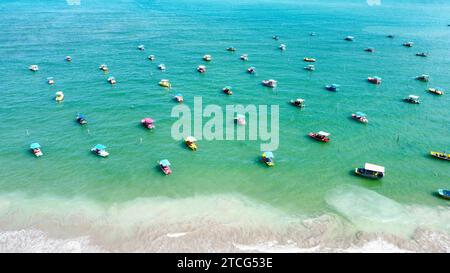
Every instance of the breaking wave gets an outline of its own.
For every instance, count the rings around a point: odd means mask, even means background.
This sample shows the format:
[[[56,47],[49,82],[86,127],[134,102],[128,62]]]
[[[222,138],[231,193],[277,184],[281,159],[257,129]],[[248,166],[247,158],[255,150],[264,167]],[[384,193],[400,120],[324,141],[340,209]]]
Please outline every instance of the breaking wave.
[[[162,197],[154,198],[140,198],[122,203],[106,204],[78,197],[70,199],[51,196],[30,197],[20,194],[0,195],[0,252],[450,252],[450,211],[448,207],[437,208],[403,205],[372,191],[357,187],[339,187],[329,192],[326,201],[335,212],[312,216],[288,214],[266,204],[260,203],[238,194],[210,195],[176,199]]]

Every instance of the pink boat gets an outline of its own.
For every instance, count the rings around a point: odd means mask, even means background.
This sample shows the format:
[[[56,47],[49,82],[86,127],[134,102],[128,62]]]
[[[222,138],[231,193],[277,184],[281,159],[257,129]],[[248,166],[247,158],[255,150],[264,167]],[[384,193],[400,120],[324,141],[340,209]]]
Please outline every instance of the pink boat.
[[[149,129],[153,129],[155,128],[154,121],[153,119],[149,118],[145,118],[141,120],[141,123],[145,128]]]

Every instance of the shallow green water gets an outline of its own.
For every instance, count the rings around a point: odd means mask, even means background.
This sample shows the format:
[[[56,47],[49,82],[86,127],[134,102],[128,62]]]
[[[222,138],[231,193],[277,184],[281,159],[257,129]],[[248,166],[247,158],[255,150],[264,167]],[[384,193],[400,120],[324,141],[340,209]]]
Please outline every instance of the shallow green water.
[[[63,1],[24,1],[0,4],[0,59],[1,89],[0,193],[23,192],[31,196],[50,195],[69,197],[82,196],[108,203],[125,201],[140,197],[170,196],[174,198],[221,193],[238,193],[290,212],[314,214],[329,210],[324,198],[328,191],[343,183],[362,186],[402,203],[436,206],[445,203],[431,194],[438,188],[450,186],[450,164],[428,157],[429,150],[448,150],[450,146],[450,95],[434,96],[426,92],[427,87],[440,86],[449,90],[450,38],[449,17],[450,5],[443,2],[413,2],[383,1],[381,6],[369,6],[363,1],[325,3],[308,1],[275,3],[228,2],[216,1],[207,5],[192,1],[128,1],[107,2],[82,0],[80,6],[69,6]],[[170,97],[177,92],[184,95],[186,105],[192,106],[194,96],[202,96],[204,104],[267,104],[280,106],[280,147],[275,152],[277,165],[270,169],[260,163],[259,141],[199,141],[200,148],[195,154],[171,138],[170,129],[175,119],[170,117],[173,102]],[[387,176],[379,183],[352,176],[351,171],[365,162],[377,163],[386,166]],[[306,133],[320,130],[332,132],[332,141],[325,145],[309,140]],[[165,178],[156,167],[156,161],[167,157],[173,164],[173,175]],[[111,156],[105,160],[94,156],[88,150],[98,142],[107,145]],[[97,67],[106,62],[119,83],[112,87]],[[204,76],[194,71],[204,54],[211,54],[213,58]],[[348,117],[357,110],[369,114],[370,123],[366,126],[353,121]],[[149,132],[140,127],[139,120],[147,115],[156,120],[156,130]],[[30,142],[40,142],[45,156],[36,160],[28,150]],[[303,59],[306,55],[318,59],[315,72],[305,72]],[[280,85],[274,90],[265,89],[259,83],[266,78],[276,78]],[[302,111],[286,103],[297,97],[306,98],[307,107]],[[401,99],[410,94],[421,95],[422,105],[405,104]],[[90,123],[83,128],[73,121],[77,112],[86,114]],[[62,104],[54,104],[53,94],[61,88],[67,96]],[[166,91],[156,84],[163,78],[171,79],[173,89]],[[331,83],[341,84],[341,91],[334,93],[324,91],[323,86]],[[366,77],[374,75],[384,78],[381,86],[366,83]],[[430,83],[415,82],[414,77],[423,73],[431,75]],[[227,84],[236,89],[233,96],[225,96],[220,90]],[[26,67],[35,63],[40,66],[40,72],[32,73]],[[414,48],[405,48],[400,45],[409,39],[415,42]],[[244,73],[249,66],[257,67],[257,75]],[[248,53],[250,61],[244,63],[238,59],[242,53]],[[46,85],[46,77],[55,77],[55,86]],[[427,58],[416,57],[415,52],[430,52]],[[285,43],[288,49],[281,53],[277,48],[280,43]],[[356,36],[353,43],[342,40],[347,35]],[[158,63],[166,64],[167,72],[157,70]],[[144,53],[135,49],[140,43],[147,47]],[[236,53],[225,52],[230,45],[238,48]],[[371,54],[362,50],[369,46],[377,50]],[[146,58],[150,53],[157,56],[153,63]],[[65,55],[72,55],[72,64],[64,61]],[[281,37],[280,42],[270,39],[275,33]],[[395,39],[387,39],[385,34],[395,34]],[[318,36],[308,36],[313,30]]]

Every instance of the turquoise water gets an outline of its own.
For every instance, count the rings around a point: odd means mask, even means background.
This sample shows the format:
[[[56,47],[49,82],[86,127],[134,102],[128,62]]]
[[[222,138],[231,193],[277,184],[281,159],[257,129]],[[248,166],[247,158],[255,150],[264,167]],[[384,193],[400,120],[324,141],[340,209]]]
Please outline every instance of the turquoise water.
[[[1,89],[0,194],[23,193],[29,198],[43,196],[70,198],[82,197],[106,205],[140,198],[161,197],[180,198],[220,194],[239,194],[289,213],[315,215],[332,211],[325,198],[329,191],[340,185],[356,185],[376,192],[402,204],[436,207],[448,204],[432,195],[436,188],[450,188],[449,163],[428,157],[429,150],[450,150],[450,95],[434,96],[426,92],[427,87],[440,86],[449,91],[450,39],[450,5],[444,1],[382,1],[381,6],[370,6],[364,1],[258,1],[213,1],[207,4],[196,1],[81,1],[81,5],[70,6],[64,1],[20,1],[0,3],[0,59]],[[268,168],[260,163],[260,141],[199,141],[199,151],[193,153],[171,137],[170,130],[176,119],[169,117],[173,106],[172,95],[182,92],[187,106],[193,106],[194,96],[202,96],[204,105],[251,104],[280,105],[280,147],[275,151],[276,167]],[[352,170],[367,162],[386,166],[386,177],[381,181],[367,180],[351,175]],[[331,132],[332,142],[323,145],[308,138],[307,133],[320,130]],[[161,174],[155,162],[164,158],[171,160],[174,174],[167,177]],[[98,143],[106,144],[111,157],[103,159],[90,154],[90,148]],[[31,142],[39,142],[43,147],[44,156],[36,160],[27,149]],[[370,123],[362,126],[348,117],[358,110],[368,114]],[[195,71],[204,54],[212,54],[213,62],[206,64],[208,71],[202,75]],[[140,127],[139,120],[148,116],[156,119],[156,129],[150,132]],[[316,72],[305,72],[303,57],[316,57]],[[424,103],[418,105],[405,104],[401,99],[410,94],[419,95]],[[302,111],[293,107],[287,101],[298,97],[305,98],[307,106]],[[274,90],[261,87],[261,79],[275,78],[279,84]],[[89,124],[81,128],[74,120],[79,111],[88,116]],[[366,78],[375,75],[383,77],[380,87],[367,83]],[[323,85],[337,83],[342,86],[337,94],[324,90]],[[56,104],[53,99],[56,90],[62,90],[66,97],[63,103]],[[163,78],[171,79],[172,88],[166,91],[157,84]],[[414,77],[423,73],[431,75],[429,84],[416,81]],[[234,96],[226,96],[220,91],[225,84],[234,87]],[[117,84],[111,87],[105,80],[109,75],[117,78]],[[106,75],[97,69],[104,62],[111,71]],[[39,64],[40,71],[33,73],[26,69],[32,64]],[[244,72],[250,65],[257,68],[256,76]],[[249,53],[249,62],[239,61],[239,55]],[[428,58],[415,57],[415,52],[429,52]],[[401,47],[405,41],[414,41],[414,48]],[[46,84],[46,77],[55,77],[55,86]],[[348,34],[356,37],[352,43],[342,40]],[[229,45],[237,48],[236,54],[224,51]],[[168,67],[164,73],[156,68],[162,62]],[[287,44],[287,51],[277,50],[280,43]],[[363,52],[365,47],[375,47],[375,53]],[[143,43],[147,49],[142,53],[135,48]],[[146,59],[149,54],[157,56],[153,63]],[[281,37],[279,42],[270,39],[275,33]],[[63,61],[66,55],[72,56],[72,63]],[[394,39],[385,38],[387,34],[395,35]],[[308,36],[313,30],[317,36]]]

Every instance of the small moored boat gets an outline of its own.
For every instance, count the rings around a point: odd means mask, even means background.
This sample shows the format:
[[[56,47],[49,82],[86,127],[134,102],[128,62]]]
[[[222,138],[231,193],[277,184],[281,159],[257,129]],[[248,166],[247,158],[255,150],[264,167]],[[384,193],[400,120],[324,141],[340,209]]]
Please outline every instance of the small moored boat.
[[[440,88],[428,88],[428,91],[431,93],[438,95],[443,95],[444,93],[444,91]]]
[[[150,61],[154,61],[155,60],[155,56],[153,55],[149,55],[148,58]]]
[[[136,48],[139,50],[142,51],[146,50],[145,49],[144,45],[140,45]]]
[[[85,115],[84,115],[80,113],[78,114],[77,115],[76,120],[80,125],[84,125],[88,123],[86,118]]]
[[[344,40],[349,41],[353,41],[354,39],[354,37],[352,36],[347,36],[347,38],[346,36]]]
[[[305,100],[301,98],[298,98],[294,100],[290,100],[290,103],[294,106],[302,108],[305,107]]]
[[[412,104],[420,104],[419,96],[413,95],[409,95],[408,97],[404,98],[404,101]]]
[[[145,118],[141,120],[141,122],[142,126],[143,126],[148,129],[153,129],[155,128],[154,121],[152,118]]]
[[[111,84],[116,84],[116,80],[115,77],[108,77],[107,81]]]
[[[368,82],[375,84],[381,84],[382,80],[380,77],[375,76],[373,77],[368,77]]]
[[[412,42],[406,42],[402,44],[404,45],[402,46],[407,47],[412,47],[414,43]]]
[[[169,175],[173,172],[172,171],[170,167],[171,163],[170,164],[169,160],[165,159],[160,161],[159,160],[159,165],[161,169],[165,175]]]
[[[161,81],[160,79],[159,85],[166,88],[170,88],[171,86],[171,85],[170,81],[166,79],[162,79]]]
[[[158,67],[159,70],[164,71],[166,70],[166,66],[163,64],[159,64]]]
[[[274,156],[272,152],[267,151],[262,154],[262,160],[267,166],[271,167],[275,165],[274,160]]]
[[[305,57],[304,60],[306,62],[316,62],[316,59],[315,58]]]
[[[279,36],[278,35],[274,35],[272,38],[272,39],[277,40],[279,40]]]
[[[432,156],[439,159],[450,161],[450,154],[448,154],[444,152],[439,152],[431,151],[430,154]]]
[[[390,38],[394,38],[394,35],[388,35],[385,37]]]
[[[255,67],[251,67],[247,69],[247,73],[252,74],[254,74],[256,71]]]
[[[263,79],[262,84],[267,87],[273,88],[277,87],[277,81],[273,79],[268,79],[270,80],[264,80]]]
[[[29,67],[29,71],[30,70],[34,72],[38,71],[39,69],[38,65],[30,65]]]
[[[248,61],[248,54],[244,54],[240,56],[240,59],[244,61]]]
[[[236,51],[236,48],[232,47],[228,47],[226,50],[230,52],[232,52]]]
[[[375,49],[371,47],[364,49],[364,51],[372,53],[375,52]]]
[[[198,147],[196,143],[197,139],[192,136],[189,136],[185,138],[185,143],[188,148],[194,151],[196,151]]]
[[[105,72],[109,70],[108,66],[105,64],[101,64],[99,67],[99,69]]]
[[[339,87],[339,85],[337,84],[332,84],[330,85],[326,85],[325,88],[326,90],[335,92],[338,91]]]
[[[245,125],[246,123],[245,116],[240,114],[238,115],[234,118],[235,123],[239,125]]]
[[[450,199],[450,190],[440,189],[438,189],[437,192],[439,196],[445,199]]]
[[[384,177],[385,175],[385,169],[383,166],[379,166],[374,164],[369,163],[365,163],[365,164],[364,168],[355,168],[355,174],[365,177],[373,179],[380,179]]]
[[[427,54],[424,52],[419,52],[421,53],[416,53],[416,56],[423,57],[427,57]]]
[[[65,59],[67,62],[71,62],[72,60],[71,56],[66,56]]]
[[[98,144],[92,148],[91,151],[92,152],[97,155],[101,157],[105,157],[109,156],[109,154],[106,150],[106,146],[105,146],[101,144]]]
[[[39,143],[33,143],[30,145],[30,149],[33,154],[37,157],[39,157],[43,155],[42,150],[41,152],[41,147]]]
[[[197,71],[200,73],[205,73],[206,71],[206,66],[202,65],[200,65],[197,67]]]
[[[212,56],[208,54],[203,56],[203,60],[209,62],[212,60]]]
[[[183,102],[183,98],[182,94],[177,94],[174,96],[174,100],[179,103]]]
[[[227,86],[223,88],[223,92],[228,95],[232,95],[233,94],[232,90],[230,86]]]
[[[310,137],[314,139],[325,143],[330,141],[330,137],[329,139],[330,133],[322,131],[320,131],[316,133],[312,132],[308,134]]]
[[[368,119],[366,114],[362,112],[357,112],[353,114],[352,113],[352,118],[362,123],[368,123]]]
[[[49,77],[47,78],[47,82],[49,85],[53,85],[54,84],[54,80],[53,77]]]
[[[425,74],[423,74],[418,76],[417,75],[416,80],[418,80],[424,82],[428,82],[429,80],[429,75]]]
[[[285,44],[281,44],[279,47],[279,49],[283,51],[286,50],[286,45]]]
[[[58,102],[62,102],[64,99],[64,95],[62,91],[57,91],[55,94],[55,101]]]

